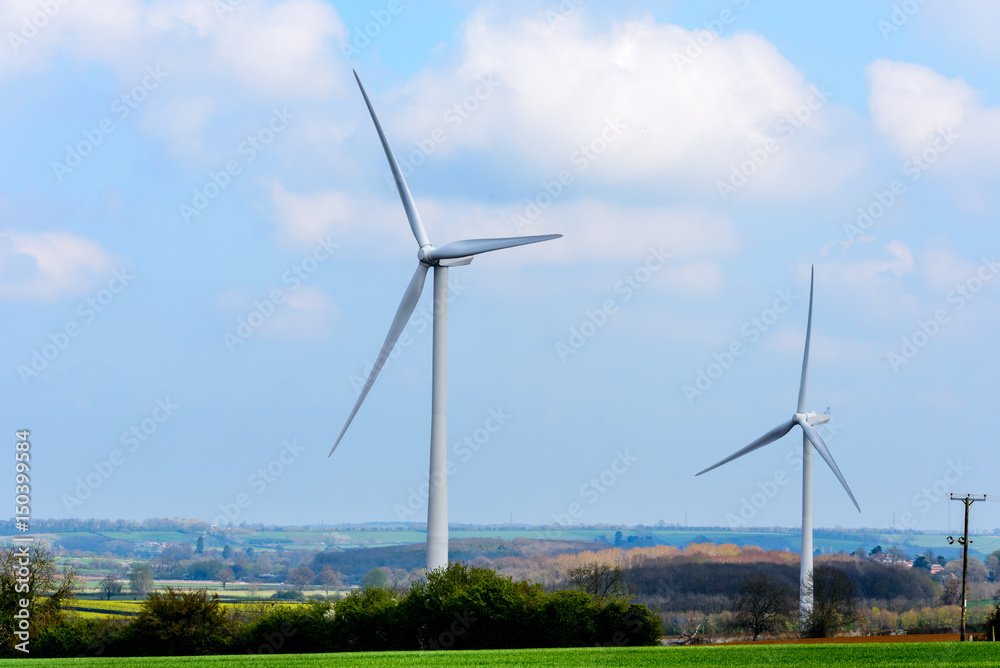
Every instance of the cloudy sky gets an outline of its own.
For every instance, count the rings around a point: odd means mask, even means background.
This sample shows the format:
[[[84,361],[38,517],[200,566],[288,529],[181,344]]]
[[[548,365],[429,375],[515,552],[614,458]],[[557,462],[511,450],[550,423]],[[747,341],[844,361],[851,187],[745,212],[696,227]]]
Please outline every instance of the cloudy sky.
[[[562,240],[483,256],[451,272],[449,367],[450,519],[455,522],[583,522],[798,526],[800,492],[798,433],[700,478],[693,475],[790,417],[795,408],[812,264],[817,278],[808,409],[832,412],[827,441],[863,510],[859,515],[826,465],[815,462],[817,526],[889,526],[944,530],[959,517],[943,492],[998,493],[992,430],[998,369],[1000,162],[999,7],[988,0],[810,3],[717,0],[713,2],[550,2],[237,0],[4,0],[0,5],[0,284],[3,429],[31,429],[33,510],[36,517],[220,517],[275,523],[423,520],[428,462],[430,366],[430,283],[404,338],[335,455],[327,458],[415,266],[415,246],[351,69],[359,71],[409,181],[431,241],[561,232]],[[981,528],[1000,526],[990,503],[973,520]]]

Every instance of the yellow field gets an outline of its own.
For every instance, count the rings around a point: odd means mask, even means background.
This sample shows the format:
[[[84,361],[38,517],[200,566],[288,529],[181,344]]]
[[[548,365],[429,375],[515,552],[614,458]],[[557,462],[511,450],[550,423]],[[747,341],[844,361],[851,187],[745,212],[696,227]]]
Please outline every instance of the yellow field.
[[[130,600],[114,600],[70,599],[62,607],[71,615],[83,618],[121,617],[135,617],[139,612],[143,602]],[[302,605],[302,603],[285,601],[265,601],[225,602],[221,604],[226,610],[233,610],[255,603],[262,603],[277,606],[293,606]]]

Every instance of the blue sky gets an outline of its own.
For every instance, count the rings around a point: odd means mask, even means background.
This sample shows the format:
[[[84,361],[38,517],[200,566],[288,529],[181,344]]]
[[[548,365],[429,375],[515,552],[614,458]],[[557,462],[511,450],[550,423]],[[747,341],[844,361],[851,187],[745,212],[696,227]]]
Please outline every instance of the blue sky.
[[[817,269],[808,409],[833,412],[827,442],[863,509],[859,515],[828,468],[816,460],[816,526],[888,526],[943,530],[958,514],[941,492],[997,493],[988,419],[995,413],[1000,287],[996,275],[1000,118],[998,7],[986,0],[816,3],[710,2],[377,2],[329,3],[318,0],[59,3],[9,0],[0,7],[0,156],[0,298],[6,322],[0,356],[4,428],[32,430],[33,512],[37,517],[193,517],[290,524],[424,519],[428,461],[430,366],[429,286],[400,346],[334,456],[327,458],[414,268],[415,247],[351,69],[359,71],[404,169],[432,243],[487,236],[562,233],[561,240],[485,256],[452,271],[449,356],[450,519],[454,522],[551,522],[579,503],[577,522],[722,525],[798,526],[801,500],[795,435],[696,479],[695,474],[788,418],[794,410],[805,328],[810,265]],[[1000,526],[983,508],[978,528]]]

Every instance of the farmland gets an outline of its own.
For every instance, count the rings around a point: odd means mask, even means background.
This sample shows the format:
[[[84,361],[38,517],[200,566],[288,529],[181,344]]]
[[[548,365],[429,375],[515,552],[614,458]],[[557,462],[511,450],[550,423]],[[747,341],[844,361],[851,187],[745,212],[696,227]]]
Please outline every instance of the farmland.
[[[656,666],[687,667],[760,665],[819,668],[830,666],[919,666],[929,668],[937,666],[993,666],[997,665],[995,647],[986,643],[950,643],[885,643],[750,645],[701,647],[662,647],[411,652],[354,653],[304,655],[224,656],[199,657],[58,659],[10,660],[6,665],[54,667],[69,666],[108,667],[141,666],[145,668],[176,666],[252,666],[256,668],[295,668],[329,666],[342,666],[346,668],[475,667],[557,668],[576,666],[599,666],[641,668]]]
[[[800,533],[794,529],[747,529],[716,527],[660,527],[638,526],[557,527],[496,525],[492,526],[451,526],[452,539],[526,539],[612,543],[618,530],[644,544],[657,544],[681,547],[692,542],[730,543],[740,545],[757,545],[765,549],[798,551]],[[331,527],[313,525],[305,527],[252,527],[227,530],[225,534],[204,533],[206,549],[221,549],[226,543],[272,550],[279,545],[289,550],[321,550],[331,547],[347,550],[376,547],[391,547],[423,544],[427,536],[420,525],[351,525]],[[902,546],[912,552],[922,552],[930,548],[941,554],[957,553],[957,549],[948,545],[946,534],[904,532],[882,529],[841,531],[817,529],[814,541],[816,549],[822,552],[852,552],[859,547],[870,549],[876,544]],[[79,537],[88,536],[133,543],[141,552],[144,546],[191,543],[201,532],[160,530],[44,531],[38,536],[50,541],[70,543]],[[970,554],[982,558],[1000,547],[1000,536],[978,535],[970,548]]]
[[[138,615],[143,604],[143,600],[113,600],[81,599],[70,599],[63,605],[63,609],[73,616],[83,618],[129,618]],[[264,606],[268,609],[274,609],[270,606],[296,606],[301,604],[294,602],[281,602],[259,601],[251,602],[230,601],[221,603],[224,609],[235,610],[248,605]]]

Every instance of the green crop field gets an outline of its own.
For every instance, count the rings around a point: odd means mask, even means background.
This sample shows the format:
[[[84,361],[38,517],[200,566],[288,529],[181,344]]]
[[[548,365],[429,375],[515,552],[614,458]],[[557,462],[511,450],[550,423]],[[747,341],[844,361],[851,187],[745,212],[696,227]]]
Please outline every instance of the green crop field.
[[[407,668],[414,666],[453,668],[497,667],[544,668],[585,666],[639,668],[656,666],[701,667],[761,665],[816,668],[848,666],[933,667],[982,667],[999,665],[997,647],[989,643],[951,643],[884,643],[628,648],[605,648],[367,653],[272,656],[268,655],[158,658],[15,660],[5,662],[11,666],[67,666],[167,668],[171,666],[251,666],[255,668],[290,668],[332,666],[352,668]]]

